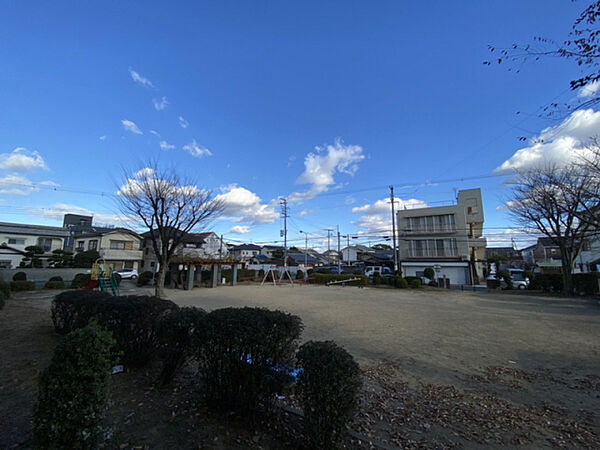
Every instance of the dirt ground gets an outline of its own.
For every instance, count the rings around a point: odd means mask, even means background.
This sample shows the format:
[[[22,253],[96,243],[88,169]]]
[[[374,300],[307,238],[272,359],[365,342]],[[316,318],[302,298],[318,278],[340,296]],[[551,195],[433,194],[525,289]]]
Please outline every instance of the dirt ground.
[[[404,290],[347,287],[239,285],[189,291],[166,291],[170,299],[181,305],[193,305],[209,310],[230,306],[258,306],[287,311],[302,317],[305,327],[303,339],[335,340],[355,356],[363,371],[364,386],[359,413],[351,428],[353,439],[346,445],[382,448],[443,448],[480,446],[537,448],[547,446],[600,448],[600,345],[599,341],[600,307],[597,300],[433,290]],[[184,404],[190,400],[185,391],[193,380],[193,367],[186,370],[173,391],[153,390],[151,368],[142,373],[125,373],[115,383],[116,395],[110,422],[114,436],[106,442],[109,448],[178,448],[221,448],[277,448],[297,446],[278,431],[294,429],[294,423],[279,423],[275,435],[264,427],[248,432],[243,424],[229,423],[224,428],[222,419],[216,420],[197,407]],[[53,334],[49,314],[49,294],[34,294],[11,299],[0,313],[0,360],[5,367],[0,376],[0,417],[5,418],[0,436],[0,447],[26,448],[30,440],[30,416],[35,394],[35,376],[48,362],[58,338]],[[285,400],[287,407],[296,407],[293,396]]]

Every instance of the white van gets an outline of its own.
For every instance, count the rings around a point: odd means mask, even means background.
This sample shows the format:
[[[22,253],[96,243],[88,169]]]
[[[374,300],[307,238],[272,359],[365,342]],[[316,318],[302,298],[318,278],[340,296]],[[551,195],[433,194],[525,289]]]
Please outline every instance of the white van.
[[[384,266],[366,266],[365,269],[364,274],[370,277],[379,276],[391,276],[393,275],[393,271],[389,268]]]

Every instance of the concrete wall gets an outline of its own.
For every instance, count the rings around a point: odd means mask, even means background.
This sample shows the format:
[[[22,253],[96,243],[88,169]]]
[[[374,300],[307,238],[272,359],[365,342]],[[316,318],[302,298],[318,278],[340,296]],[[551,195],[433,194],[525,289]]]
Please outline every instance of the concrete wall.
[[[0,278],[8,282],[12,281],[14,274],[18,272],[25,272],[27,276],[27,281],[34,281],[36,284],[36,288],[42,288],[49,279],[54,276],[61,276],[67,287],[77,273],[90,273],[92,269],[78,268],[64,268],[60,269],[44,268],[39,269],[25,268],[21,268],[19,269],[0,269]]]

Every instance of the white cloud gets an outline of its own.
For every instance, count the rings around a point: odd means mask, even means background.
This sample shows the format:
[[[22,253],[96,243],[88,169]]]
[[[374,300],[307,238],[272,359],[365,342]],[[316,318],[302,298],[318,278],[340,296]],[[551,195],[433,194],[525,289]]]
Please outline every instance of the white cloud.
[[[149,130],[149,133],[156,136],[160,138],[161,136],[157,131],[153,130]]]
[[[369,214],[391,214],[391,204],[389,198],[378,200],[373,204],[368,204],[361,206],[352,208],[352,213]],[[395,207],[396,211],[403,209],[411,209],[428,207],[427,205],[423,200],[413,199],[403,200],[399,198],[395,198]]]
[[[188,128],[189,124],[189,122],[182,117],[184,116],[179,116],[178,119],[180,126],[185,129],[186,128]]]
[[[130,68],[129,72],[133,81],[145,87],[151,88],[154,87],[153,83],[147,78]]]
[[[314,197],[328,190],[335,182],[334,175],[341,173],[350,175],[354,175],[358,169],[358,163],[365,158],[362,147],[357,145],[344,145],[340,139],[336,139],[334,144],[323,147],[319,146],[315,147],[315,151],[308,154],[305,158],[304,163],[305,169],[296,182],[300,184],[311,184],[309,190],[304,192],[294,192],[287,198],[291,202],[300,202]]]
[[[229,233],[242,234],[246,234],[250,232],[250,228],[249,226],[235,225],[237,226],[233,226],[229,231]]]
[[[298,217],[302,217],[311,213],[312,211],[313,210],[309,210],[305,209],[303,210],[299,213],[297,215]]]
[[[61,186],[60,184],[50,180],[46,180],[39,183],[38,184],[42,186],[53,187],[51,188],[56,188]]]
[[[351,223],[364,230],[358,234],[366,234],[379,232],[392,233],[391,205],[388,197],[374,203],[352,208],[352,212],[358,214],[365,214],[356,221]],[[406,200],[399,198],[395,198],[396,210],[422,208],[428,206],[426,202],[413,198]]]
[[[487,239],[487,246],[491,251],[493,247],[511,247],[515,246],[519,249],[535,244],[540,234],[538,233],[528,233],[522,230],[510,229],[506,229],[502,230],[496,230],[493,232],[484,233],[483,237]]]
[[[157,174],[155,170],[147,167],[140,170],[133,175],[133,178],[129,178],[125,184],[120,187],[116,194],[117,196],[126,195],[137,195],[141,193],[145,186],[151,186],[151,189],[159,189],[163,191],[168,195],[179,193],[183,193],[187,195],[193,195],[202,192],[198,187],[192,185],[182,186],[178,186],[172,182],[164,179],[158,178]]]
[[[387,215],[377,214],[367,215],[361,216],[358,220],[350,223],[364,230],[357,234],[387,233],[391,234],[392,228],[391,213]]]
[[[493,171],[498,174],[506,174],[516,171],[543,167],[549,164],[555,164],[559,166],[565,165],[581,157],[591,156],[586,146],[590,140],[600,134],[600,112],[595,112],[591,109],[575,111],[558,126],[546,128],[536,137],[531,140],[531,145],[518,150],[507,160]]]
[[[11,195],[19,195],[23,196],[28,195],[39,190],[39,188],[33,184],[30,180],[25,177],[17,175],[7,175],[0,178],[0,194]]]
[[[232,185],[222,188],[222,193],[215,198],[222,201],[224,205],[223,216],[229,218],[235,222],[246,222],[255,225],[275,222],[279,218],[279,214],[275,209],[275,204],[272,202],[268,204],[262,204],[259,196],[246,188],[235,185]]]
[[[0,169],[1,169],[19,172],[23,172],[38,169],[48,169],[43,158],[37,151],[30,151],[22,147],[17,147],[12,152],[0,154]]]
[[[580,98],[589,98],[595,96],[600,88],[600,84],[598,81],[594,81],[590,83],[589,83],[581,88],[579,89],[578,96]]]
[[[144,178],[151,177],[157,172],[153,169],[147,167],[140,170],[133,175],[137,178]]]
[[[193,156],[199,158],[201,158],[205,156],[212,156],[212,152],[208,149],[200,146],[197,143],[195,139],[190,142],[190,143],[183,146],[183,150],[187,151],[189,153]]]
[[[105,141],[107,138],[107,136],[105,135],[101,136],[99,138],[100,141]]]
[[[134,122],[126,119],[122,119],[121,122],[125,130],[130,132],[134,134],[143,134],[142,132]]]
[[[176,146],[171,144],[168,144],[167,141],[161,140],[163,141],[160,141],[159,145],[162,150],[171,150],[175,148],[176,148]]]
[[[86,208],[74,205],[60,203],[48,208],[29,208],[28,212],[33,215],[49,219],[62,220],[65,214],[73,214],[93,216],[95,224],[122,226],[127,226],[131,227],[132,220],[137,221],[137,219],[130,217],[126,217],[118,214],[98,213]]]
[[[164,96],[160,99],[153,99],[152,101],[155,109],[158,111],[164,110],[169,104],[168,99]]]

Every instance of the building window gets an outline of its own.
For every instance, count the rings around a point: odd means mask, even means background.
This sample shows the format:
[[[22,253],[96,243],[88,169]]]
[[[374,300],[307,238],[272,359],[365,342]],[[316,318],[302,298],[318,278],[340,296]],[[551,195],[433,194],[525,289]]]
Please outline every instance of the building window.
[[[150,267],[154,268],[153,267],[155,266],[155,262],[153,261],[150,262]]]
[[[412,257],[453,257],[457,256],[457,246],[456,239],[435,239],[411,240],[409,248],[409,255]]]
[[[11,269],[11,260],[0,260],[0,269]]]
[[[44,249],[45,252],[49,252],[51,250],[52,246],[52,239],[50,238],[38,238],[38,246],[39,246]]]
[[[25,245],[25,239],[13,238],[9,238],[8,240],[8,244],[17,245]]]
[[[408,232],[451,232],[455,231],[455,219],[453,214],[448,214],[444,215],[411,217],[408,218]]]
[[[80,251],[84,251],[84,247],[85,243],[84,241],[78,241],[77,244],[77,250]]]
[[[97,250],[98,244],[98,240],[90,240],[88,243],[88,250]]]

